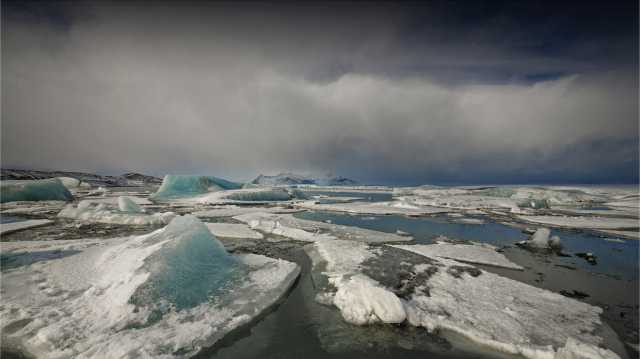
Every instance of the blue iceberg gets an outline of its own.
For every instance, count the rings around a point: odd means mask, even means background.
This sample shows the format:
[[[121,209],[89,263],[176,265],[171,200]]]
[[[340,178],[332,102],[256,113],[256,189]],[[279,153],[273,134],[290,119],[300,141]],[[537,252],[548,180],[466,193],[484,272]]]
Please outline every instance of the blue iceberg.
[[[19,201],[36,201],[55,200],[68,201],[73,200],[73,196],[60,180],[56,178],[51,179],[35,180],[22,180],[0,181],[0,203]]]
[[[210,176],[167,175],[163,179],[162,184],[156,193],[153,194],[149,199],[158,200],[165,200],[177,198],[190,197],[210,192],[222,190],[238,189],[242,187],[241,184]]]

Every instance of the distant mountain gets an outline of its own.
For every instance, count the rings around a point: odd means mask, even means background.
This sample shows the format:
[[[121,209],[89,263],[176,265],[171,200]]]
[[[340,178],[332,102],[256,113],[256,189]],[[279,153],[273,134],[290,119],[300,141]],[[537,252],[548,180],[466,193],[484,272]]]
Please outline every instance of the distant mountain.
[[[80,172],[58,171],[21,170],[14,169],[0,169],[0,180],[32,180],[59,177],[68,177],[75,178],[83,182],[88,183],[93,186],[104,186],[108,187],[125,186],[138,186],[150,184],[159,184],[163,181],[158,178],[137,173],[128,173],[121,176],[111,176]]]
[[[354,180],[339,176],[338,177],[328,176],[319,178],[315,178],[292,173],[281,173],[273,176],[260,174],[260,175],[250,182],[251,184],[267,186],[281,186],[304,185],[338,186],[348,186],[358,184]]]

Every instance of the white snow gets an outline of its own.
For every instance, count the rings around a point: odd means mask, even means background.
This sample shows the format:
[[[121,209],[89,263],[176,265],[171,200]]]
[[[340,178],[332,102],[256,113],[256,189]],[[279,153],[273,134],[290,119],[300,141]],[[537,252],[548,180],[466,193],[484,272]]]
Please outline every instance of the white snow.
[[[354,276],[346,281],[344,284],[340,285],[335,295],[333,303],[340,310],[343,317],[347,322],[358,325],[372,324],[377,322],[388,323],[401,323],[407,318],[402,303],[396,295],[376,283],[376,282],[365,276]]]
[[[18,231],[30,228],[39,227],[51,224],[53,221],[45,219],[36,219],[32,220],[28,220],[16,222],[8,223],[4,223],[0,224],[0,234],[7,234]]]
[[[298,265],[289,262],[251,254],[234,257],[248,272],[233,283],[232,287],[195,306],[179,310],[166,305],[157,321],[148,321],[151,307],[133,305],[130,299],[155,271],[163,272],[164,265],[151,265],[166,248],[185,249],[190,256],[197,252],[184,247],[196,244],[192,239],[193,231],[207,231],[205,226],[186,218],[181,225],[170,230],[164,228],[147,235],[96,242],[67,257],[33,263],[3,272],[2,288],[3,302],[0,311],[4,345],[16,346],[36,357],[59,358],[73,357],[86,358],[118,358],[122,357],[163,358],[191,356],[202,348],[213,344],[230,331],[248,322],[274,303],[285,293],[299,273]],[[13,252],[30,253],[37,247],[26,245],[21,249],[14,245]],[[46,250],[45,244],[41,243],[36,249]],[[60,248],[59,244],[51,243],[52,248]]]
[[[484,243],[454,244],[440,241],[434,244],[424,245],[417,244],[415,245],[392,245],[394,247],[406,250],[432,258],[446,258],[465,263],[472,263],[481,264],[511,269],[523,270],[524,268],[510,261],[502,254],[496,251],[496,247]]]
[[[559,349],[553,359],[614,359],[619,358],[617,354],[607,349],[600,348],[593,345],[580,342],[572,338],[568,338],[565,346]]]
[[[57,177],[67,189],[72,189],[77,188],[80,184],[80,180],[70,177]]]
[[[205,223],[208,228],[210,232],[216,236],[230,238],[237,238],[260,239],[264,238],[262,234],[253,230],[244,224],[224,223]]]

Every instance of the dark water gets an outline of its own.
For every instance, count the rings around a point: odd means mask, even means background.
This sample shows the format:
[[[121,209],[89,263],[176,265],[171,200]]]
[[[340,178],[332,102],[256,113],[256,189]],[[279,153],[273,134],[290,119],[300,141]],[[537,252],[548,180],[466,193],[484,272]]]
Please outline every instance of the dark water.
[[[25,221],[26,219],[20,217],[7,215],[0,215],[0,224],[11,223]]]
[[[320,221],[330,220],[334,224],[353,226],[392,233],[400,230],[411,234],[417,243],[432,243],[432,240],[441,235],[451,238],[488,243],[499,247],[506,246],[514,246],[516,242],[528,239],[530,235],[523,233],[520,229],[495,222],[485,217],[485,224],[470,224],[453,222],[451,217],[443,216],[411,218],[397,215],[374,216],[362,215],[353,215],[331,212],[301,212],[293,215],[299,218]],[[593,272],[630,280],[638,280],[639,261],[639,241],[633,240],[624,240],[620,243],[607,241],[600,236],[585,232],[557,229],[552,229],[551,234],[560,236],[564,247],[563,251],[573,256],[555,258],[559,263]],[[583,259],[572,254],[591,251],[597,258],[597,265],[592,265]]]

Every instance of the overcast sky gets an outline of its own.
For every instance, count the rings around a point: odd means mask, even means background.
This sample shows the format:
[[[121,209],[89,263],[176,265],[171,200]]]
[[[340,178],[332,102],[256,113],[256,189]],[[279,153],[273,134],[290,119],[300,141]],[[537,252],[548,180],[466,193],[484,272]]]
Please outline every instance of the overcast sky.
[[[375,184],[472,183],[627,183],[638,182],[638,1],[615,1],[505,2],[451,1],[422,4],[232,4],[193,2],[2,2],[2,167],[15,168],[80,170],[112,174],[134,171],[158,175],[169,173],[214,175],[231,179],[250,179],[259,173],[272,174],[282,171],[342,175]]]

